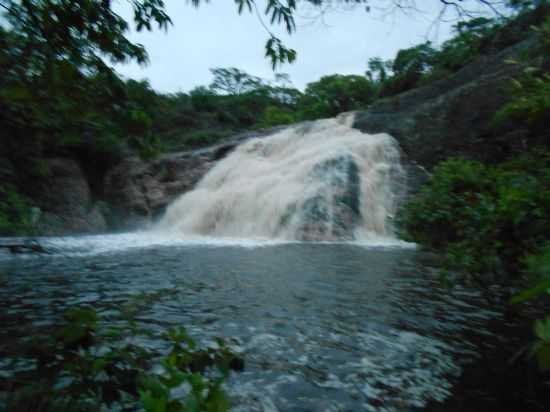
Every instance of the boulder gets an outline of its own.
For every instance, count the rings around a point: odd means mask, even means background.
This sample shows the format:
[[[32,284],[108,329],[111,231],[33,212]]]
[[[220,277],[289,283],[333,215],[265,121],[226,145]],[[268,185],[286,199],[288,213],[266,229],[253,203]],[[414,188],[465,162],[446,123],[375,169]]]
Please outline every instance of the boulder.
[[[281,223],[283,226],[288,219],[296,218],[300,225],[298,229],[297,239],[310,241],[319,240],[354,240],[354,231],[361,219],[360,204],[361,200],[360,175],[358,166],[352,156],[347,153],[324,161],[316,165],[311,172],[312,187],[317,187],[313,194],[305,200],[300,208],[294,207],[283,218]]]
[[[155,218],[163,213],[166,206],[181,194],[191,189],[197,182],[213,165],[209,151],[201,155],[190,151],[162,156],[152,161],[144,161],[136,157],[131,157],[124,160],[106,175],[104,191],[106,201],[110,204],[109,225],[116,230],[129,230],[148,225]]]
[[[66,158],[52,158],[43,160],[47,166],[47,174],[37,179],[36,185],[41,186],[40,195],[33,199],[42,212],[36,223],[38,233],[49,235],[104,232],[107,228],[105,218],[95,203],[86,177],[80,166],[75,160]]]

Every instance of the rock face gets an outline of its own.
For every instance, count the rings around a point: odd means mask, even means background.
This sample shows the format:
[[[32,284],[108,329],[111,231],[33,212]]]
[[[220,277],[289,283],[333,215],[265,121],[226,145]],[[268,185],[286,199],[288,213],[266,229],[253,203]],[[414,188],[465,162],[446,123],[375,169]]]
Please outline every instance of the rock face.
[[[282,128],[277,127],[255,132],[248,132],[236,135],[219,144],[207,148],[164,155],[151,161],[144,161],[137,157],[129,157],[124,160],[106,174],[104,185],[104,198],[110,207],[106,214],[109,227],[115,230],[129,230],[145,227],[163,214],[167,205],[180,195],[192,189],[195,185],[214,165],[218,161],[226,156],[241,142],[252,137],[266,136]]]
[[[39,233],[49,235],[77,233],[89,233],[105,231],[107,226],[99,205],[94,203],[89,185],[85,175],[79,165],[75,160],[64,158],[45,159],[48,173],[39,184],[43,187],[41,195],[37,200],[37,206],[45,212],[40,213],[37,223],[37,229]]]
[[[508,91],[511,78],[523,69],[519,66],[505,63],[510,59],[516,59],[533,44],[533,39],[529,39],[506,49],[495,55],[481,57],[448,78],[433,83],[375,103],[366,111],[357,113],[354,126],[362,131],[370,133],[387,132],[397,139],[408,158],[421,165],[430,168],[438,162],[450,156],[462,156],[488,161],[497,160],[521,142],[521,136],[509,137],[504,127],[498,130],[491,125],[496,112],[510,99]]]
[[[105,196],[111,207],[107,218],[111,227],[118,230],[134,229],[148,224],[157,216],[162,213],[167,205],[179,195],[192,188],[195,184],[213,165],[213,151],[198,151],[196,152],[187,152],[163,156],[153,161],[145,162],[136,157],[127,158],[107,174],[105,181]]]
[[[312,172],[312,178],[316,181],[321,181],[325,182],[319,189],[316,194],[305,201],[300,212],[302,225],[299,229],[298,238],[302,240],[353,240],[353,230],[359,223],[361,219],[360,202],[361,191],[359,169],[353,158],[349,155],[343,155],[325,161],[316,165]]]

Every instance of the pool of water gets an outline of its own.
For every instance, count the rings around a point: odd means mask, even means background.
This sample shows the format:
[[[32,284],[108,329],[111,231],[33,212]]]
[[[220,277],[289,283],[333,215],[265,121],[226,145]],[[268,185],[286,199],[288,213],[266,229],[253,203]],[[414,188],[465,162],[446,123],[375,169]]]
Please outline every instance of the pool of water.
[[[489,320],[501,317],[501,313],[489,309],[479,292],[457,286],[450,290],[443,288],[434,270],[421,263],[421,254],[410,244],[382,240],[368,244],[323,243],[284,243],[267,241],[204,239],[166,239],[150,233],[49,239],[42,241],[55,252],[49,255],[0,255],[0,345],[53,327],[68,307],[91,306],[108,317],[112,310],[141,293],[154,293],[155,297],[139,315],[141,321],[155,328],[182,326],[198,341],[207,344],[217,336],[233,338],[232,348],[244,356],[245,370],[232,374],[226,385],[235,411],[404,411],[443,401],[450,396],[464,366],[478,357],[474,338],[483,334]]]

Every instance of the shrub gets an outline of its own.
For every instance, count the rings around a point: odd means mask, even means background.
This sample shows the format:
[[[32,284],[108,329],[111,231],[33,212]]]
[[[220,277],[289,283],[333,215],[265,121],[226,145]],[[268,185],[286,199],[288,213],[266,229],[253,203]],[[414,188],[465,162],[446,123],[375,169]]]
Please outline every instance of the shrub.
[[[232,369],[243,369],[242,360],[236,357],[221,339],[217,339],[217,347],[202,349],[188,336],[183,328],[175,328],[159,335],[138,327],[133,319],[117,323],[118,327],[108,327],[93,309],[79,307],[71,309],[65,313],[63,324],[47,336],[34,336],[29,344],[18,345],[14,355],[34,362],[37,368],[32,372],[16,372],[10,384],[0,380],[0,407],[15,411],[56,411],[143,410],[147,412],[212,411],[225,412],[231,406],[221,386]],[[169,351],[159,352],[136,343],[152,337],[162,338]],[[177,389],[179,396],[173,395]]]
[[[399,218],[399,223],[407,238],[432,248],[442,250],[446,253],[448,266],[476,275],[488,273],[509,274],[517,273],[525,256],[535,250],[547,237],[550,232],[550,188],[547,184],[550,174],[550,166],[544,156],[542,160],[531,154],[529,170],[519,168],[528,160],[511,162],[498,166],[487,166],[475,161],[456,159],[447,160],[436,167],[430,182],[417,196],[406,203]],[[532,169],[535,164],[540,166],[535,173]]]
[[[25,233],[30,230],[31,220],[31,209],[30,204],[27,198],[19,193],[17,191],[12,185],[0,186],[0,235],[16,235]]]
[[[296,121],[296,118],[291,111],[275,106],[268,106],[263,113],[257,127],[270,127],[280,125],[284,125],[292,123]]]

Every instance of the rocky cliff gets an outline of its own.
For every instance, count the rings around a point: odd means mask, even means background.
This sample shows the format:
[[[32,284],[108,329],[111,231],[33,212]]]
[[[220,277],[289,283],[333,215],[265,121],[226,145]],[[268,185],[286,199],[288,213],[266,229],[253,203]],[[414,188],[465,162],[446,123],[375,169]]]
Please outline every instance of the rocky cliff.
[[[427,168],[450,156],[462,156],[491,162],[498,160],[514,150],[514,146],[522,144],[523,131],[516,129],[512,131],[506,129],[506,125],[495,126],[493,121],[496,113],[509,99],[510,80],[523,70],[523,66],[509,62],[517,59],[532,46],[534,39],[528,39],[503,50],[497,54],[481,57],[454,74],[446,78],[390,98],[377,101],[367,110],[357,114],[354,127],[368,133],[387,132],[397,139],[408,158]]]
[[[145,161],[135,156],[126,158],[106,174],[104,184],[104,200],[109,205],[105,214],[110,228],[114,230],[130,230],[146,226],[163,214],[167,205],[180,195],[190,190],[211,168],[218,161],[243,141],[253,137],[270,134],[282,128],[273,128],[260,131],[243,133],[229,138],[218,144],[207,148],[163,155],[153,160]]]

